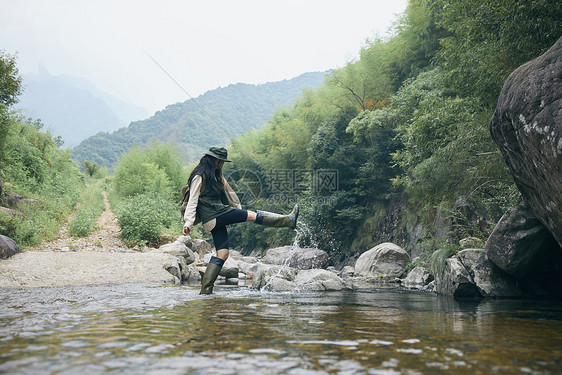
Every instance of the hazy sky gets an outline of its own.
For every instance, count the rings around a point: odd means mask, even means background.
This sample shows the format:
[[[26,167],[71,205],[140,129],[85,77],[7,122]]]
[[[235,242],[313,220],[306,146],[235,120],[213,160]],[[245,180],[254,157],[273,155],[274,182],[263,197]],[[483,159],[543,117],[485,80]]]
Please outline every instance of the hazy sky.
[[[68,74],[87,78],[101,89],[131,103],[145,108],[152,113],[172,103],[185,101],[189,98],[162,71],[149,57],[150,54],[193,98],[217,87],[240,82],[255,84],[292,78],[306,72],[326,70],[343,66],[356,57],[366,39],[383,35],[406,7],[408,0],[156,0],[0,0],[0,48],[11,54],[18,53],[18,66],[22,74],[36,72],[40,62],[52,75]]]

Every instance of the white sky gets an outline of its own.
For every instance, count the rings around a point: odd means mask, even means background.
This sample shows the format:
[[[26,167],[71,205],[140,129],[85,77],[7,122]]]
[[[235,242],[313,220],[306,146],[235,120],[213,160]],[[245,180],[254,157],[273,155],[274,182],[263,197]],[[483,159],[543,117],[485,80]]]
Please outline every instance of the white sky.
[[[126,101],[145,108],[152,113],[176,102],[182,102],[189,99],[160,69],[147,55],[151,55],[193,98],[217,87],[239,82],[256,84],[292,78],[306,72],[322,71],[343,66],[357,56],[366,39],[383,35],[406,7],[408,0],[124,0],[0,0],[0,48],[11,54],[17,53],[18,66],[21,74],[36,72],[40,62],[53,75],[66,74],[85,77],[101,89]]]

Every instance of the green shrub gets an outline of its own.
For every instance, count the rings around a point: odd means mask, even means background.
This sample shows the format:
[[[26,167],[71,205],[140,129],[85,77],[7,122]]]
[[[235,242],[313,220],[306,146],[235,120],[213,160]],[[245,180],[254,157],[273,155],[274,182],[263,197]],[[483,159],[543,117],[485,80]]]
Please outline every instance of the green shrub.
[[[73,219],[70,224],[70,234],[74,237],[87,237],[92,231],[96,229],[96,221],[103,211],[104,211],[105,207],[103,200],[103,193],[99,183],[91,185],[83,192],[81,199],[81,205],[76,212]]]
[[[441,249],[435,251],[429,258],[429,263],[430,269],[432,274],[437,275],[443,275],[445,268],[446,260],[457,253],[460,249],[461,246],[449,245]]]
[[[119,206],[116,211],[116,215],[121,227],[122,238],[127,244],[140,246],[145,245],[155,245],[159,243],[162,231],[177,226],[177,233],[181,233],[181,228],[179,224],[181,220],[178,208],[171,200],[159,193],[150,192],[125,199]]]
[[[4,183],[4,193],[15,193],[34,199],[34,201],[18,205],[17,210],[23,213],[26,217],[14,217],[10,215],[0,215],[0,233],[14,239],[20,248],[39,245],[42,241],[55,239],[62,225],[76,204],[84,185],[83,177],[78,168],[71,160],[69,151],[60,149],[60,143],[48,133],[40,132],[42,125],[39,121],[32,122],[26,121],[13,115],[10,121],[4,141],[0,159],[0,177]]]

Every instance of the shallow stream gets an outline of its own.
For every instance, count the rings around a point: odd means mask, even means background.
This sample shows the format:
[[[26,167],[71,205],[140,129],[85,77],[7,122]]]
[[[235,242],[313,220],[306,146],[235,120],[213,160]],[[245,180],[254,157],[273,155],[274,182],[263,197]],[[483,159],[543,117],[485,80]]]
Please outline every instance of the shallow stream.
[[[197,287],[147,284],[125,284],[121,285],[23,289],[0,289],[0,373],[13,374],[269,374],[425,374],[445,373],[466,374],[562,374],[562,302],[549,300],[457,300],[428,293],[395,288],[376,288],[351,291],[312,293],[265,293],[242,287],[216,286],[214,296],[199,296]]]

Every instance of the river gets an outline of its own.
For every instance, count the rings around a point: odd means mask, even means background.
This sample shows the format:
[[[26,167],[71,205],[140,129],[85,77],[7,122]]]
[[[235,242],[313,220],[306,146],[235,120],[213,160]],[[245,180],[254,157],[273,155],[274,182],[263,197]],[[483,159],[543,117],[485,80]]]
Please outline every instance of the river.
[[[467,374],[562,374],[562,302],[550,300],[458,300],[429,293],[396,288],[374,288],[350,291],[313,293],[266,293],[239,286],[216,286],[214,296],[199,296],[197,286],[150,284],[123,284],[117,285],[20,289],[0,289],[0,374],[54,374],[58,375],[119,374],[299,374],[433,374],[444,373]]]

